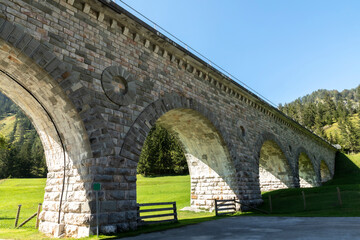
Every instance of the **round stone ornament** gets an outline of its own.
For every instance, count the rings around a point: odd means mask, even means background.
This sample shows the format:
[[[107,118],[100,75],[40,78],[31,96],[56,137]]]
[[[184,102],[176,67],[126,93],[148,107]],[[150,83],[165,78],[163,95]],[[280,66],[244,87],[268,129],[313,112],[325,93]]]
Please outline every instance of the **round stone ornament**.
[[[136,83],[133,75],[120,66],[110,66],[103,71],[101,79],[102,87],[108,99],[117,104],[123,106],[125,106],[135,102],[136,98]]]

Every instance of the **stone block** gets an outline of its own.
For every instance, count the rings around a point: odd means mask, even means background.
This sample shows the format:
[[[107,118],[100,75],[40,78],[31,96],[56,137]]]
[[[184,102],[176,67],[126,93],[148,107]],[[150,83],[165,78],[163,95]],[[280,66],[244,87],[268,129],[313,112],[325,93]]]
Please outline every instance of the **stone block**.
[[[14,45],[19,41],[20,41],[21,38],[24,34],[24,28],[20,26],[16,26],[14,30],[11,33],[7,39],[7,40],[10,44]]]
[[[105,234],[113,234],[117,232],[117,226],[115,225],[108,225],[104,226],[101,226],[101,232]]]
[[[120,212],[116,213],[111,213],[109,216],[109,223],[111,224],[116,223],[120,223],[125,221],[125,213],[123,212]]]
[[[9,22],[7,20],[0,30],[0,37],[1,39],[6,40],[13,30],[14,30],[15,26]]]
[[[101,204],[101,212],[116,212],[117,206],[117,202],[115,201],[102,201]]]

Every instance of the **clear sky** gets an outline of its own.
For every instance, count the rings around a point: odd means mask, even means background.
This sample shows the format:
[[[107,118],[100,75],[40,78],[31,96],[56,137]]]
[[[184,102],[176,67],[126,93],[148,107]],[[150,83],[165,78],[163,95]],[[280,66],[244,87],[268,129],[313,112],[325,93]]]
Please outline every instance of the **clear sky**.
[[[122,0],[170,32],[267,98],[276,104],[290,102],[300,97],[319,89],[335,89],[340,90],[353,88],[360,85],[360,1],[300,0],[186,0],[179,1],[170,0]],[[129,10],[124,4],[117,0],[118,4]]]

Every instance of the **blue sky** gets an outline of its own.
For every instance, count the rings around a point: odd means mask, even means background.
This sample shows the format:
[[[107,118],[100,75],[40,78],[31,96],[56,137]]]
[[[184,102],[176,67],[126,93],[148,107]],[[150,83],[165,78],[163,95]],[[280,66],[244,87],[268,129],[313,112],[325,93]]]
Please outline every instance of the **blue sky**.
[[[318,89],[335,89],[340,90],[353,88],[360,84],[360,1],[284,0],[247,0],[184,0],[180,1],[168,0],[123,0],[128,4],[195,49],[267,98],[276,104],[290,102],[301,96],[308,94]],[[121,6],[130,10],[119,1],[115,1]]]

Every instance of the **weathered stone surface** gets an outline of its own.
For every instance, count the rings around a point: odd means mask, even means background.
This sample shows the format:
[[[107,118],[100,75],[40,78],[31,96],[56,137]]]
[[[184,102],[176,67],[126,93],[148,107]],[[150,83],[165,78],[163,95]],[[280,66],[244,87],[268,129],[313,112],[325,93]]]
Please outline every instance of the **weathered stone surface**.
[[[95,232],[95,192],[92,188],[94,182],[100,182],[103,187],[99,193],[101,231],[107,233],[136,229],[136,167],[146,136],[155,123],[161,124],[176,136],[184,148],[191,175],[191,204],[193,208],[213,210],[214,199],[236,198],[243,203],[255,205],[261,203],[261,189],[266,190],[286,187],[317,186],[333,177],[335,148],[288,118],[206,64],[194,58],[184,49],[179,48],[166,38],[124,14],[120,15],[108,7],[104,1],[81,0],[77,1],[42,1],[10,0],[2,3],[0,17],[0,89],[26,112],[37,130],[43,145],[49,171],[45,191],[43,210],[40,215],[40,231],[52,235],[63,234],[80,238]]]

